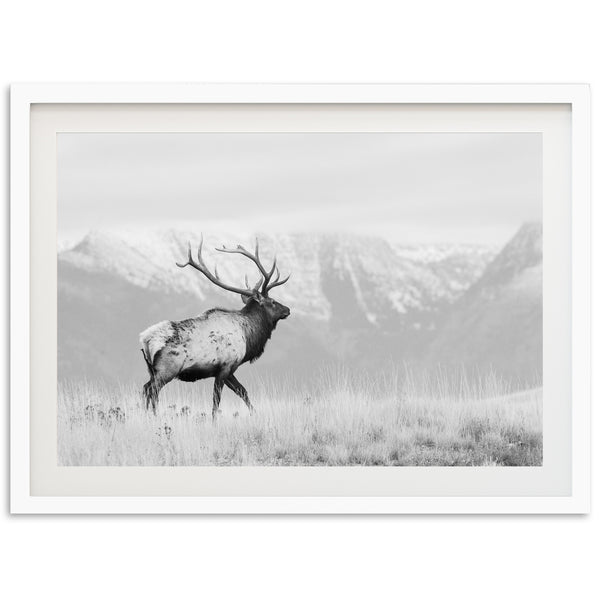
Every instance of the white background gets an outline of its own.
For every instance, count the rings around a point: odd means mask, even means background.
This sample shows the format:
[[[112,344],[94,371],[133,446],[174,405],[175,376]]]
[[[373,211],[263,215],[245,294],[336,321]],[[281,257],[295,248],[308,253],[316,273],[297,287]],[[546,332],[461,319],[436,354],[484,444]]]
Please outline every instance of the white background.
[[[476,598],[597,598],[600,588],[596,571],[600,517],[500,517],[9,517],[6,493],[0,521],[1,594],[10,598],[127,598],[247,597],[276,598],[337,597]],[[595,110],[600,80],[596,57],[600,49],[592,3],[580,1],[550,3],[524,0],[494,3],[458,0],[451,2],[334,2],[325,0],[294,2],[132,2],[107,0],[97,4],[56,0],[52,3],[21,1],[4,8],[0,36],[0,66],[3,84],[28,81],[313,82],[483,82],[521,83],[591,82]],[[8,93],[6,86],[1,97],[4,111],[2,152],[7,155]],[[3,156],[2,173],[8,202],[8,156]],[[592,464],[599,464],[596,444]],[[594,433],[598,433],[598,418],[594,414]],[[6,361],[2,362],[2,376],[6,378]]]

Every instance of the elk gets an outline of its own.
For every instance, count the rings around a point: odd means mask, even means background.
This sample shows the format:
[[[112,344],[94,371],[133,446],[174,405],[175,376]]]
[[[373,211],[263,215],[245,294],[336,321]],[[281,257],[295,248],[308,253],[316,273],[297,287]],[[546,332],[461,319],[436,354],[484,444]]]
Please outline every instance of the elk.
[[[139,335],[143,355],[151,378],[143,387],[147,411],[151,406],[155,415],[160,390],[173,379],[189,382],[214,377],[212,417],[214,421],[217,414],[224,384],[243,400],[250,412],[254,410],[246,390],[233,374],[241,364],[254,361],[260,357],[278,322],[291,314],[289,308],[269,297],[270,290],[286,283],[291,275],[281,280],[276,258],[268,271],[259,258],[259,246],[257,238],[254,254],[239,245],[235,248],[215,248],[218,252],[242,255],[252,261],[259,271],[260,277],[255,286],[249,287],[247,275],[244,288],[226,284],[220,279],[216,265],[213,273],[207,267],[202,257],[203,237],[197,250],[197,259],[193,259],[191,245],[189,243],[187,262],[176,265],[181,268],[192,266],[217,287],[240,295],[245,305],[239,310],[213,308],[196,317],[180,321],[162,321],[148,328]]]

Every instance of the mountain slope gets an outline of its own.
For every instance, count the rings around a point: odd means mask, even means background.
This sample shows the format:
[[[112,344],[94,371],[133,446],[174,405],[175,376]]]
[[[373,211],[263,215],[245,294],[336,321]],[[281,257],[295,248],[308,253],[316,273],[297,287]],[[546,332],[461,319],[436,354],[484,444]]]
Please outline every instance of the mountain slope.
[[[283,274],[292,273],[291,281],[274,291],[275,298],[291,307],[292,317],[279,326],[260,361],[250,369],[257,374],[306,374],[322,364],[339,362],[361,369],[379,369],[384,361],[420,360],[435,338],[442,318],[459,298],[477,281],[497,252],[495,248],[464,245],[437,245],[411,246],[393,245],[382,239],[348,235],[306,234],[260,234],[261,256],[268,263],[275,248]],[[239,298],[212,285],[194,269],[174,266],[186,256],[188,239],[196,246],[200,238],[196,232],[172,230],[138,232],[90,232],[80,243],[59,254],[59,376],[99,378],[109,381],[145,378],[145,368],[138,347],[137,333],[156,321],[188,318],[215,306],[240,308]],[[209,267],[218,262],[221,279],[240,286],[246,273],[251,281],[256,281],[256,268],[246,258],[215,252],[214,247],[224,242],[231,246],[241,243],[253,249],[253,238],[216,232],[205,234],[204,256]]]
[[[429,361],[445,364],[458,364],[484,371],[491,366],[497,373],[531,382],[542,376],[543,329],[542,290],[543,265],[542,254],[542,228],[540,223],[528,223],[523,226],[494,260],[489,265],[480,279],[448,311],[443,319],[443,323],[428,352]]]
[[[411,310],[428,310],[440,302],[452,301],[478,277],[495,253],[495,249],[480,246],[434,245],[419,247],[393,247],[383,239],[348,235],[283,234],[275,235],[259,234],[261,253],[264,263],[269,263],[275,248],[282,271],[294,273],[291,281],[276,292],[283,302],[294,301],[296,312],[327,321],[331,316],[331,307],[323,288],[330,278],[348,278],[352,292],[360,302],[363,312],[375,315],[381,306],[390,306],[394,313],[403,314]],[[188,239],[195,251],[200,240],[198,232],[178,230],[159,230],[142,233],[105,231],[92,231],[76,246],[59,254],[59,263],[67,264],[87,272],[113,274],[138,287],[165,292],[190,294],[203,300],[215,292],[214,286],[192,269],[179,269],[174,265],[186,257]],[[209,267],[218,263],[221,278],[241,284],[246,273],[252,281],[256,276],[256,269],[246,258],[217,253],[214,247],[221,247],[224,240],[230,247],[240,243],[254,249],[254,235],[244,239],[226,232],[206,233],[203,254]],[[455,261],[455,269],[447,268],[450,261]]]

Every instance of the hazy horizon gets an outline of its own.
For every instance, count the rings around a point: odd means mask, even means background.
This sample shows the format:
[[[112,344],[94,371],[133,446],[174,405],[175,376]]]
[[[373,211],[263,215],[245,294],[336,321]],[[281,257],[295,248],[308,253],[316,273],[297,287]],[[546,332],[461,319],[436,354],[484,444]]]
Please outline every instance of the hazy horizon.
[[[524,224],[541,221],[529,220],[520,224],[514,230],[510,230],[505,238],[497,239],[457,240],[447,239],[431,240],[423,239],[417,240],[411,239],[405,240],[375,232],[363,232],[351,231],[337,232],[332,230],[326,231],[308,231],[303,229],[283,231],[278,229],[268,231],[252,231],[239,226],[235,223],[217,222],[207,226],[196,226],[192,223],[169,223],[152,226],[145,225],[137,227],[131,225],[101,228],[95,227],[85,230],[67,232],[59,235],[57,239],[59,252],[71,249],[84,240],[86,236],[95,232],[113,234],[123,237],[130,235],[133,241],[155,232],[178,231],[185,233],[203,234],[205,237],[217,233],[224,233],[227,237],[222,240],[226,244],[248,243],[247,238],[251,236],[264,234],[275,235],[321,235],[348,235],[371,238],[379,238],[392,243],[409,246],[430,245],[434,246],[457,245],[502,248],[514,237]]]
[[[58,246],[82,238],[89,230],[133,230],[179,228],[249,232],[331,232],[376,235],[399,242],[504,244],[525,221],[542,221],[542,135],[533,133],[439,134],[372,133],[116,134],[82,134],[62,133],[57,136],[58,166]]]

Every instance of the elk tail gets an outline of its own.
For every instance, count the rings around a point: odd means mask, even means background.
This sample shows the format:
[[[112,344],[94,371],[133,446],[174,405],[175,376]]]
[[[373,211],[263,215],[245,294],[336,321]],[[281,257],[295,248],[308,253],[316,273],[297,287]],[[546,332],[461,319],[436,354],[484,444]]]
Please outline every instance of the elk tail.
[[[151,361],[149,360],[145,350],[144,348],[140,349],[142,353],[148,369],[151,378],[154,378],[155,374],[155,370],[153,365]]]

